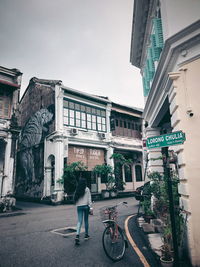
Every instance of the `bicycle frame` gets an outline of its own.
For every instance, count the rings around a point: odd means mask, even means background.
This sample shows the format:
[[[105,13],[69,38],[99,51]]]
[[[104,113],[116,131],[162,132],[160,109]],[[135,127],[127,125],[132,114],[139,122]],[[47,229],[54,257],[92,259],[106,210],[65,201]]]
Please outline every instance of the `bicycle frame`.
[[[109,219],[102,221],[102,222],[104,225],[106,227],[110,225],[113,226],[114,224],[114,229],[115,229],[111,239],[115,238],[115,242],[117,240],[119,232],[119,227],[122,232],[124,237],[126,248],[128,247],[128,242],[125,234],[124,233],[124,232],[121,227],[117,224],[116,220],[118,212],[116,211],[113,217],[111,214],[113,213],[109,212],[108,215],[109,213]],[[123,205],[127,205],[127,202],[121,202],[119,203],[112,208],[115,208],[120,205],[123,204]],[[114,243],[114,240],[113,241]]]

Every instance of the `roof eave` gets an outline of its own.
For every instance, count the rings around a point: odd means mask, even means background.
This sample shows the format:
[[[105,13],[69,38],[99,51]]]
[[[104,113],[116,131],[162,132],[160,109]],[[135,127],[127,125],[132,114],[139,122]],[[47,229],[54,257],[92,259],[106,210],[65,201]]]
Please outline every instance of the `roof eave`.
[[[130,57],[130,61],[132,65],[136,67],[141,68],[141,61],[143,45],[147,20],[149,7],[150,0],[135,0],[134,3],[133,19],[132,26],[131,45]]]

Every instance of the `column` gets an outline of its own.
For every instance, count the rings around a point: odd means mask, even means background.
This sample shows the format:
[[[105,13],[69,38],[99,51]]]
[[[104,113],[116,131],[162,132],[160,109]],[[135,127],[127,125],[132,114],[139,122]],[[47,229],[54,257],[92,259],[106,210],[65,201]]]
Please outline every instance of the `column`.
[[[59,136],[59,135],[54,137],[55,156],[55,180],[54,193],[57,193],[57,200],[55,201],[59,202],[62,201],[64,193],[64,189],[62,184],[58,181],[62,178],[63,174],[64,165],[63,158],[64,160],[63,153],[63,146],[64,148],[63,141],[63,136]]]
[[[61,87],[62,86],[56,85],[55,88],[55,131],[62,132],[63,130],[63,91]]]
[[[6,140],[7,142],[5,152],[4,172],[4,175],[2,187],[2,195],[6,195],[8,191],[12,191],[13,168],[14,164],[14,159],[10,157],[11,153],[11,142],[12,144],[11,134],[9,134],[7,140]]]
[[[163,173],[163,164],[162,157],[161,148],[157,148],[153,149],[147,150],[147,157],[148,162],[147,167],[148,172],[152,172],[156,171],[162,173]],[[145,130],[145,134],[146,138],[155,136],[159,136],[160,134],[160,129],[158,128],[153,128],[147,127]]]
[[[106,163],[110,165],[114,168],[114,160],[109,158],[113,155],[114,151],[114,148],[110,146],[109,146],[106,151]]]

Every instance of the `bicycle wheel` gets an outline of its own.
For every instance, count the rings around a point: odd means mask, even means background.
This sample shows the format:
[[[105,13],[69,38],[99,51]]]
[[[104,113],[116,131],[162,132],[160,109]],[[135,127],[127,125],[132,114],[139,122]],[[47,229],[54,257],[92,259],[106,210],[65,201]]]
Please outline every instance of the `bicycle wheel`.
[[[126,246],[125,245],[125,241],[122,229],[114,224],[110,224],[110,225],[106,227],[103,233],[102,240],[104,250],[107,256],[113,261],[118,261],[122,259],[124,255]]]

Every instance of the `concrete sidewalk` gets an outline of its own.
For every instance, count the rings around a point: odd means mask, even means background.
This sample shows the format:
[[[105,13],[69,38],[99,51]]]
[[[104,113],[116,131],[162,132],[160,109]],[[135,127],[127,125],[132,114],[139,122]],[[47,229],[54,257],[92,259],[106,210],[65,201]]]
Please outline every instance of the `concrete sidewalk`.
[[[161,250],[162,242],[162,236],[160,232],[159,234],[157,227],[162,227],[160,220],[156,220],[152,223],[146,223],[143,218],[144,217],[140,216],[134,215],[136,216],[132,217],[129,223],[129,230],[132,237],[135,242],[145,257],[148,263],[153,267],[157,267],[161,266],[160,263]],[[190,263],[187,259],[180,259],[179,262],[181,267],[192,267]]]

